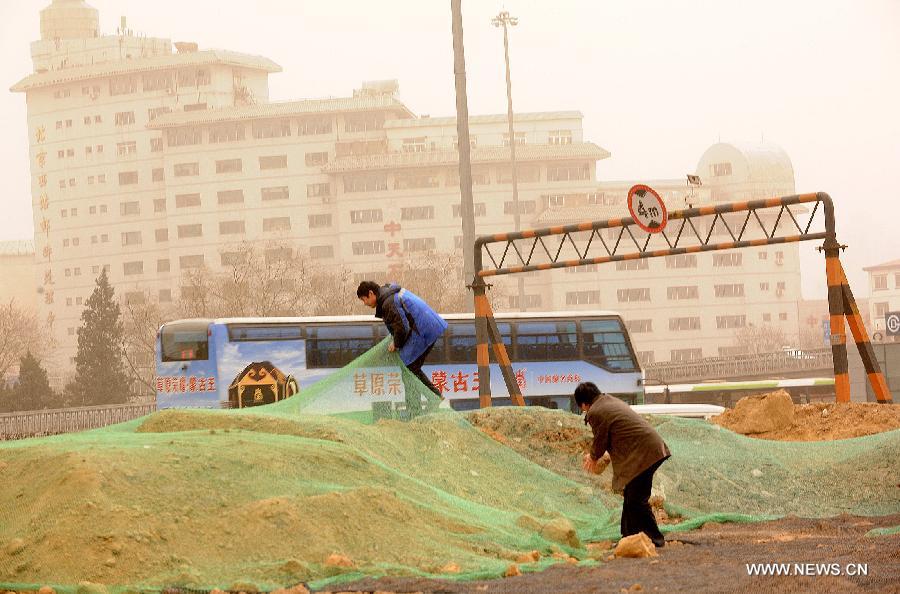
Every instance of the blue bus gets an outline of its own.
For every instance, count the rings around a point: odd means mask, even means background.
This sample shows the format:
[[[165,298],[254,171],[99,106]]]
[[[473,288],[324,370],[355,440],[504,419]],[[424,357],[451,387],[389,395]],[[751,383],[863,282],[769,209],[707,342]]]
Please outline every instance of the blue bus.
[[[270,403],[292,396],[355,360],[388,335],[383,323],[371,316],[190,319],[168,322],[158,330],[155,377],[158,409],[177,407],[239,408]],[[582,381],[592,381],[603,390],[634,404],[644,403],[643,375],[624,323],[617,313],[605,311],[506,313],[496,315],[496,321],[510,357],[514,373],[527,404],[569,409],[574,388]],[[436,343],[423,369],[454,409],[461,410],[479,407],[479,392],[474,314],[447,314],[448,330]],[[358,368],[347,378],[346,401],[339,406],[349,412],[382,400],[403,402],[403,389],[398,368]],[[491,391],[494,405],[511,404],[500,370],[491,353]]]

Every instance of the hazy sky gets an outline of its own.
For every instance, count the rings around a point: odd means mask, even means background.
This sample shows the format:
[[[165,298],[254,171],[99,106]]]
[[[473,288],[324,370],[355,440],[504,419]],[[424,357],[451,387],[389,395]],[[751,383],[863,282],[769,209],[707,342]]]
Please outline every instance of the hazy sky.
[[[798,192],[827,191],[836,201],[838,239],[849,246],[843,257],[853,287],[859,297],[868,294],[867,278],[860,268],[900,257],[900,4],[900,0],[510,0],[462,0],[470,114],[505,113],[502,33],[490,25],[490,18],[504,7],[520,20],[510,35],[514,104],[516,111],[579,110],[584,114],[584,137],[611,151],[612,157],[599,163],[598,180],[675,178],[694,171],[703,151],[716,141],[766,141],[781,145],[792,159]],[[398,78],[401,98],[416,114],[455,115],[449,0],[232,0],[89,0],[100,12],[102,33],[114,33],[122,14],[136,33],[268,56],[285,70],[269,78],[272,100],[348,95],[363,80]],[[25,96],[0,91],[0,151],[5,191],[1,202],[7,223],[0,231],[0,239],[29,238],[32,234]],[[39,12],[50,0],[3,0],[0,10],[0,77],[7,88],[32,71],[28,43],[39,38]],[[824,259],[805,244],[803,285],[805,297],[825,296]]]

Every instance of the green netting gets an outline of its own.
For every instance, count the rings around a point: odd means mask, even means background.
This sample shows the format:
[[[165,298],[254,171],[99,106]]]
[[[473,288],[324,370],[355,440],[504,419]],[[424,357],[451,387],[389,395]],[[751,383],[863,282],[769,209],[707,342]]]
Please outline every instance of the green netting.
[[[0,588],[22,590],[50,584],[62,592],[84,591],[100,583],[110,592],[159,591],[167,587],[269,590],[306,581],[315,586],[364,576],[415,575],[462,579],[497,577],[523,552],[539,550],[542,561],[521,566],[531,572],[562,561],[549,555],[562,552],[592,563],[584,542],[617,538],[621,498],[608,491],[609,473],[596,477],[583,474],[577,464],[589,434],[578,415],[536,408],[508,408],[462,414],[440,409],[425,388],[405,376],[404,406],[378,409],[351,406],[353,374],[362,368],[398,369],[395,357],[381,346],[298,396],[269,406],[238,410],[169,410],[100,430],[0,444]],[[702,421],[655,418],[654,422],[675,455],[657,473],[656,489],[666,497],[666,511],[683,519],[662,529],[666,532],[691,528],[708,521],[753,521],[790,514],[821,517],[845,513],[881,515],[900,511],[895,485],[900,465],[900,431],[835,442],[795,443],[752,440]],[[352,568],[325,564],[332,553],[352,559]],[[568,521],[578,537],[565,530]]]

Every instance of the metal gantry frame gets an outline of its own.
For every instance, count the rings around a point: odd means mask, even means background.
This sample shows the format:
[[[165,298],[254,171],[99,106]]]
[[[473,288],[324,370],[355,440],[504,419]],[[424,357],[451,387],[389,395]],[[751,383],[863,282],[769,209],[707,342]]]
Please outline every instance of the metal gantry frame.
[[[842,246],[836,241],[834,207],[829,194],[820,192],[758,200],[718,204],[668,212],[668,224],[661,232],[653,234],[641,230],[632,218],[627,217],[482,236],[474,242],[474,278],[471,285],[474,295],[480,406],[491,406],[489,344],[493,349],[513,404],[525,404],[486,294],[488,277],[612,262],[816,240],[825,240],[819,250],[825,253],[836,401],[850,402],[850,390],[844,321],[846,317],[877,400],[883,403],[891,402],[891,396],[868,337],[839,258]],[[824,213],[825,231],[810,232],[819,208]],[[713,236],[718,224],[730,237],[731,241],[714,242]],[[667,248],[648,250],[654,234],[666,242]],[[773,214],[778,209],[769,229],[759,211]],[[577,259],[561,259],[564,251],[574,250]],[[603,238],[602,230],[611,230],[608,240]],[[725,217],[728,213],[747,213],[741,216]],[[811,211],[802,205],[813,204]]]

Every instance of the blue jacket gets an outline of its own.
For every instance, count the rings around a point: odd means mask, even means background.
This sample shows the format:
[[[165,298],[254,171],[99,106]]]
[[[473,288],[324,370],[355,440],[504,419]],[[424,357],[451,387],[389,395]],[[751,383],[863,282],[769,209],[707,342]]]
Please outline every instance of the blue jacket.
[[[428,306],[426,302],[416,295],[396,284],[382,285],[377,298],[375,316],[383,320],[392,337],[403,363],[408,366],[422,355],[441,336],[448,326],[447,322]]]

